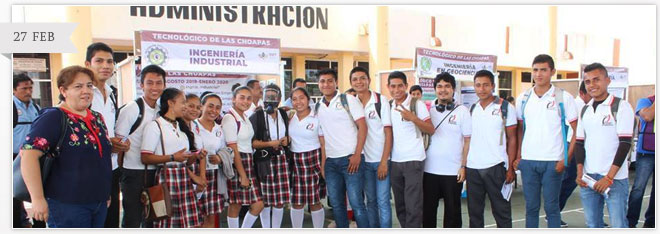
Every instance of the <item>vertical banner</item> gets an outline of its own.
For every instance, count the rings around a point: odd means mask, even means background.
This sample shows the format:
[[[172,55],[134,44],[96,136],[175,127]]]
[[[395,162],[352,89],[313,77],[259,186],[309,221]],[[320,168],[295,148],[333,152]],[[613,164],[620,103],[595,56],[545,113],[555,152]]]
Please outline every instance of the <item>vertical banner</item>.
[[[140,31],[142,66],[154,64],[159,66],[166,70],[179,71],[210,72],[234,74],[267,74],[280,75],[280,39],[258,38],[202,34],[152,31]]]
[[[415,57],[415,70],[424,94],[423,100],[431,100],[435,99],[433,80],[437,74],[444,72],[448,72],[456,78],[457,82],[463,80],[472,80],[475,73],[480,70],[489,70],[495,74],[496,70],[496,66],[497,56],[444,51],[422,48],[416,48]]]
[[[629,80],[628,75],[628,68],[624,67],[613,67],[605,66],[606,69],[611,81],[608,87],[608,92],[622,99],[627,99],[625,94],[628,87],[629,86],[628,81]],[[587,65],[585,64],[581,64],[580,69],[580,80],[584,79],[584,69]]]

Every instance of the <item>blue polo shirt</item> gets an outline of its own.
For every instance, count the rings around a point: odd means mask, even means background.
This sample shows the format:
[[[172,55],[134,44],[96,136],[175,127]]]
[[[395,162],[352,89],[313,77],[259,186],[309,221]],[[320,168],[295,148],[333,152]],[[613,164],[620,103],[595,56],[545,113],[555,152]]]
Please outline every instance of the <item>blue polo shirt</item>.
[[[38,117],[38,112],[34,104],[32,99],[27,106],[15,96],[12,96],[14,104],[16,107],[18,115],[18,122],[32,122]],[[26,136],[30,130],[31,126],[30,124],[18,124],[13,130],[13,153],[18,155],[20,148],[23,144]]]
[[[61,135],[61,124],[63,111],[68,115],[68,121],[65,125],[65,130],[64,138],[60,147],[60,153],[53,163],[50,174],[45,183],[44,189],[45,197],[69,204],[86,204],[107,201],[110,197],[110,192],[112,176],[111,151],[111,146],[102,116],[98,112],[87,110],[86,117],[65,111],[59,108],[46,108],[34,122],[21,149],[26,150],[38,150],[45,153],[56,146]]]
[[[653,104],[649,98],[643,98],[638,101],[635,112],[636,115],[639,116],[639,112],[640,110],[650,106]],[[642,144],[647,134],[639,134],[636,149],[637,152],[647,154],[654,154],[654,152],[645,150],[643,150]],[[640,131],[642,131],[647,128],[646,127],[647,124],[651,124],[653,123],[648,123],[643,119],[641,117],[639,118],[640,122]]]

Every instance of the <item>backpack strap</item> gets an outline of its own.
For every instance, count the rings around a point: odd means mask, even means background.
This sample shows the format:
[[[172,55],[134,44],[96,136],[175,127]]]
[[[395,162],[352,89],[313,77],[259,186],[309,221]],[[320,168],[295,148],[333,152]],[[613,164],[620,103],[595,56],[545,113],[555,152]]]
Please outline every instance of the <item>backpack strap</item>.
[[[568,130],[566,124],[566,119],[564,101],[563,102],[564,91],[563,89],[555,86],[554,92],[554,96],[555,102],[557,105],[558,113],[560,117],[560,127],[561,129],[564,148],[564,165],[568,167],[568,146],[569,148],[568,142],[564,139],[567,139],[567,134]]]
[[[409,107],[411,112],[416,116],[417,116],[417,107],[416,107],[418,99],[414,97],[411,97],[411,99]],[[422,136],[422,133],[418,126],[416,125],[415,124],[416,134],[418,138]]]
[[[229,114],[232,115],[235,120],[237,127],[237,135],[240,132],[241,124],[238,118],[237,119],[237,115],[236,117],[233,112],[230,109]]]
[[[525,112],[525,108],[528,101],[531,95],[531,93],[533,90],[533,88],[529,88],[531,89],[526,90],[524,94],[523,95],[521,106],[521,112],[522,120],[523,126],[522,124],[523,132],[523,137],[526,129]]]
[[[611,105],[610,106],[611,112],[616,125],[617,120],[616,118],[618,111],[621,100],[621,98],[614,96],[613,97],[613,101]]]
[[[382,105],[381,100],[381,94],[377,92],[375,92],[376,96],[376,101],[375,105],[376,111],[380,119],[381,117],[382,119],[381,114],[381,109]]]
[[[131,127],[130,132],[129,130],[129,135],[133,133],[141,124],[143,120],[145,108],[144,105],[144,100],[140,97],[135,100],[138,106],[139,111],[137,119]]]
[[[118,92],[117,88],[111,85],[110,84],[111,92],[109,96],[111,101],[112,101],[114,109],[115,109],[115,120],[117,119],[119,114],[118,103]]]
[[[287,113],[288,112],[281,108],[278,108],[279,111],[281,116],[282,116],[283,121],[285,124],[285,136],[289,137],[288,133],[288,130],[289,124],[288,124],[290,119]]]
[[[473,111],[475,108],[477,104],[478,103],[473,103],[470,108],[470,115],[472,115]]]
[[[15,128],[18,124],[18,113],[15,103],[11,102],[13,103],[13,128]]]
[[[588,104],[585,104],[582,108],[580,115],[580,119],[583,119],[584,115],[586,112],[589,106]],[[586,141],[586,130],[584,133],[584,138]]]
[[[506,129],[506,121],[508,114],[508,105],[509,103],[505,100],[501,98],[497,97],[496,98],[495,102],[500,104],[500,115],[502,119],[502,130],[500,136],[500,145],[503,145],[503,142]]]
[[[349,121],[350,119],[353,123],[357,132],[358,127],[354,120],[353,122],[353,117],[351,113],[350,112],[350,107],[347,100],[347,96],[345,93],[341,93],[343,94],[340,94],[340,98],[341,104],[344,109],[347,113],[349,117]]]
[[[316,103],[314,109],[314,115],[316,116],[318,115],[318,111],[320,107],[320,105],[322,101],[323,100],[318,100],[320,101]]]

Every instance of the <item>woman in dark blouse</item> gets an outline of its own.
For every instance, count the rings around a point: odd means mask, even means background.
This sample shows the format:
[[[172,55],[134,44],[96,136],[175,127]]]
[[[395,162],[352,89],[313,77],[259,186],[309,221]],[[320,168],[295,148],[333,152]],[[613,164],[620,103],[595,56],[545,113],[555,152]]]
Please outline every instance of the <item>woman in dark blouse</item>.
[[[91,70],[78,66],[70,66],[62,70],[57,76],[57,84],[62,102],[58,107],[44,109],[41,114],[33,123],[20,152],[22,158],[21,169],[26,184],[31,196],[33,210],[35,219],[46,221],[51,228],[82,228],[103,227],[109,202],[112,175],[111,154],[111,145],[102,116],[97,112],[88,109],[93,97],[92,91],[93,87],[94,74]],[[42,185],[39,158],[55,148],[62,132],[65,131],[59,154],[52,165],[49,177]],[[60,124],[64,117],[66,121],[66,129],[62,130]]]

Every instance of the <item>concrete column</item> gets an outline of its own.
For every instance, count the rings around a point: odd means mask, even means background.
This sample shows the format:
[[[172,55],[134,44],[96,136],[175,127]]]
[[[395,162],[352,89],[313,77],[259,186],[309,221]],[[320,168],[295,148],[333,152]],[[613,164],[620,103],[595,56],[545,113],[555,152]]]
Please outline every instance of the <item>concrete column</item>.
[[[375,12],[369,22],[369,68],[370,76],[372,79],[370,86],[371,90],[379,90],[380,84],[380,80],[377,74],[380,71],[391,70],[390,64],[389,47],[389,39],[388,16],[389,8],[386,6],[378,6],[373,8]]]
[[[549,55],[552,56],[555,61],[558,61],[557,52],[557,35],[558,37],[557,30],[557,6],[551,6],[548,8],[549,38]]]
[[[338,81],[339,91],[342,92],[346,91],[347,89],[351,88],[350,83],[350,79],[349,74],[354,64],[354,58],[352,53],[350,52],[341,52],[339,55],[338,63],[338,67],[337,71],[338,75]]]
[[[305,78],[305,56],[303,55],[296,55],[292,57],[292,73],[293,79],[300,78]]]
[[[87,46],[92,43],[91,18],[91,7],[87,6],[71,6],[66,8],[66,22],[79,23],[71,35],[71,39],[78,52],[76,53],[70,53],[62,54],[62,66],[65,67],[73,65],[77,65],[84,66],[86,51]]]

